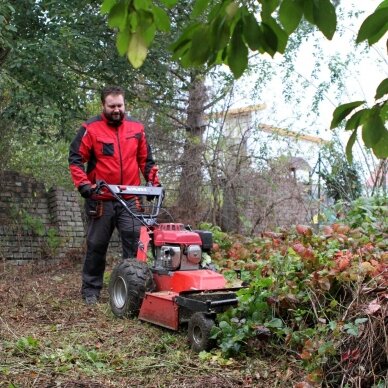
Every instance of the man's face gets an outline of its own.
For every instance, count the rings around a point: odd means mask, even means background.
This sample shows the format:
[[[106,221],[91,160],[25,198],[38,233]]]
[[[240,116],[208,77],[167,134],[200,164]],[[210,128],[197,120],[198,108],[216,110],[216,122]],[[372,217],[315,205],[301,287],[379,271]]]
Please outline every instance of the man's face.
[[[105,99],[103,106],[103,112],[109,122],[118,124],[122,122],[125,113],[124,98],[122,95],[108,95]]]

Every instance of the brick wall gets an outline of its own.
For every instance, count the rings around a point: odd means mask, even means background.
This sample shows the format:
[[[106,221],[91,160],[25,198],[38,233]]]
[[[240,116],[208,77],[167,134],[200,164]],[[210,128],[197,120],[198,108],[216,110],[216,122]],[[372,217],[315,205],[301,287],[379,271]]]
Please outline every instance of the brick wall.
[[[14,260],[16,262],[25,260],[55,258],[64,258],[72,252],[76,251],[81,256],[83,255],[86,225],[84,221],[82,200],[77,191],[68,191],[60,187],[52,188],[47,191],[42,183],[37,181],[33,178],[9,171],[1,171],[0,176],[1,183],[0,200],[0,259]],[[108,255],[119,255],[121,247],[118,235],[114,232],[109,249]]]
[[[24,176],[15,172],[3,171],[0,175],[2,189],[0,193],[0,258],[16,260],[26,260],[46,258],[60,258],[65,256],[70,250],[82,248],[85,234],[84,224],[82,219],[78,193],[67,191],[61,188],[52,188],[47,192],[43,184],[30,177]]]

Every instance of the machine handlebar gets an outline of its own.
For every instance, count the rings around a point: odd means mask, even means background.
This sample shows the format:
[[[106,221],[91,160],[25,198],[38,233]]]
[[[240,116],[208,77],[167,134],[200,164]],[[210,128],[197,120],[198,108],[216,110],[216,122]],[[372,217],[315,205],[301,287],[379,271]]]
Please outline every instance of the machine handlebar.
[[[97,181],[94,191],[97,195],[104,194],[106,189],[116,200],[120,202],[127,211],[133,216],[141,220],[143,224],[150,226],[156,223],[156,219],[159,213],[164,197],[164,187],[144,186],[138,186],[116,185],[108,184],[104,181]],[[122,196],[141,196],[152,197],[155,199],[150,207],[150,211],[148,213],[136,214],[130,209]]]

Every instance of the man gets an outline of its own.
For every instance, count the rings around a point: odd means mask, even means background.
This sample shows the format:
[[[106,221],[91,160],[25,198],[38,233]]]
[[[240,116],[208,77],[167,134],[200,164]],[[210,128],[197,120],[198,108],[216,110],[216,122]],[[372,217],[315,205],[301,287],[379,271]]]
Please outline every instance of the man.
[[[101,93],[102,113],[83,123],[77,134],[70,145],[69,164],[72,178],[82,197],[86,199],[85,207],[88,215],[87,244],[87,249],[82,272],[82,296],[87,304],[94,304],[98,302],[103,283],[106,254],[110,239],[116,226],[122,240],[123,258],[130,258],[136,256],[140,227],[139,221],[128,214],[120,203],[116,201],[109,195],[97,195],[94,191],[97,180],[102,180],[109,184],[136,185],[141,185],[140,171],[144,177],[147,183],[156,186],[160,186],[157,173],[158,170],[152,157],[151,149],[147,142],[143,125],[138,122],[134,121],[125,114],[125,100],[123,88],[113,86],[104,88]],[[139,206],[137,198],[126,198],[129,207],[136,212]],[[83,163],[87,163],[86,172]]]

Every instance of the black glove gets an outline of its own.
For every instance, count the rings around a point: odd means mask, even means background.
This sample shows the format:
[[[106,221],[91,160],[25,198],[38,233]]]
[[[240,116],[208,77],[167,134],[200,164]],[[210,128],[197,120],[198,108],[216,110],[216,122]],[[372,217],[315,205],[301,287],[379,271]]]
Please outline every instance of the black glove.
[[[151,201],[155,199],[155,196],[151,195],[147,196],[146,197],[147,201]],[[162,193],[162,201],[164,200],[165,196],[165,191],[163,188]],[[149,182],[148,181],[147,186],[153,186],[151,182]],[[162,187],[160,183],[155,187]]]
[[[93,190],[91,186],[92,185],[86,184],[83,185],[78,187],[78,190],[83,198],[88,198],[93,194]]]

